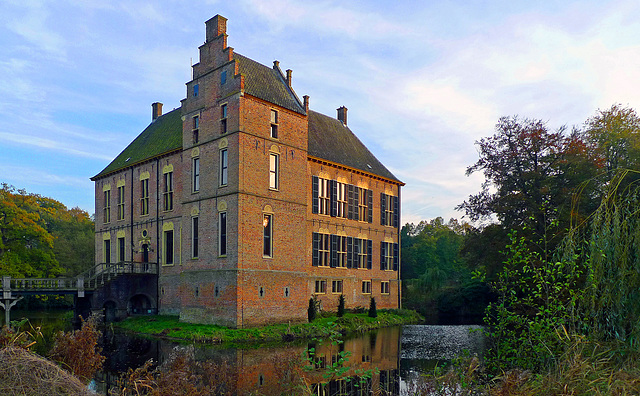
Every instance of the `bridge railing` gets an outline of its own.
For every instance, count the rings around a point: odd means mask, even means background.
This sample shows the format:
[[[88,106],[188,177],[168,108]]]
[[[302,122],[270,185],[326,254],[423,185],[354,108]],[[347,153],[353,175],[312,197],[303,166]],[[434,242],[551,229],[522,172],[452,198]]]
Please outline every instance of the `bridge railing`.
[[[78,286],[76,278],[10,278],[10,289],[16,291],[20,290],[23,291],[34,291],[41,290],[45,291],[54,290],[76,290]]]
[[[82,274],[82,275],[85,280],[85,289],[94,289],[122,274],[158,274],[158,263],[142,262],[119,262],[117,263],[102,263],[98,264],[88,271]]]

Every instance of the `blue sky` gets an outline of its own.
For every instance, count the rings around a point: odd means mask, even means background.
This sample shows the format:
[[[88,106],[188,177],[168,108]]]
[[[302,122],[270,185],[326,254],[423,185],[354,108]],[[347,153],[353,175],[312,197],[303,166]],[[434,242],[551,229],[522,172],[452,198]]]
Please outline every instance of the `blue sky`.
[[[90,177],[96,174],[150,123],[152,101],[163,102],[165,111],[179,106],[186,93],[185,84],[190,78],[190,64],[198,62],[198,47],[205,39],[205,21],[218,13],[228,18],[228,43],[235,51],[267,65],[278,59],[282,69],[293,69],[293,86],[299,96],[310,95],[310,108],[333,117],[342,104],[349,109],[349,126],[370,149],[406,186],[403,190],[403,223],[436,217],[462,217],[453,207],[480,189],[481,175],[464,176],[465,169],[479,158],[473,142],[493,133],[494,126],[500,116],[516,115],[545,120],[551,128],[580,125],[597,111],[618,103],[638,109],[640,100],[640,3],[634,1],[457,1],[312,1],[279,0],[197,1],[69,1],[5,0],[0,3],[0,181],[94,212],[94,190]]]

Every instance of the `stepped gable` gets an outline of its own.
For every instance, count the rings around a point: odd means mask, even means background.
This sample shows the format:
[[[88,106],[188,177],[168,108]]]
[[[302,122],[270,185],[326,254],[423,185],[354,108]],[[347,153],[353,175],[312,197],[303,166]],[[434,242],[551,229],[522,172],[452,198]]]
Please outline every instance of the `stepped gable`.
[[[277,63],[274,68],[270,68],[240,54],[234,52],[234,59],[238,60],[239,69],[239,73],[245,76],[245,80],[244,87],[245,93],[255,97],[277,105],[300,114],[305,114],[305,110],[294,92],[288,85]]]
[[[104,169],[90,180],[94,180],[108,174],[147,160],[178,150],[182,148],[182,130],[181,109],[177,108],[157,118]]]
[[[309,131],[308,142],[308,154],[312,156],[360,170],[372,174],[401,183],[366,147],[355,135],[350,129],[339,120],[310,110],[308,116]]]

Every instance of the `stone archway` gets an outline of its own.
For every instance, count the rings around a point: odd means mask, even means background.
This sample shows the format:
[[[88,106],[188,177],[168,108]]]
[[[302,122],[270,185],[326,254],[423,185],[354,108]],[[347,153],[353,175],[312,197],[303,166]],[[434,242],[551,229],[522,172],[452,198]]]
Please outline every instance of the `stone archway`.
[[[134,315],[138,315],[153,314],[154,312],[154,308],[152,304],[151,299],[147,296],[143,294],[136,294],[130,298],[129,303],[129,313]]]

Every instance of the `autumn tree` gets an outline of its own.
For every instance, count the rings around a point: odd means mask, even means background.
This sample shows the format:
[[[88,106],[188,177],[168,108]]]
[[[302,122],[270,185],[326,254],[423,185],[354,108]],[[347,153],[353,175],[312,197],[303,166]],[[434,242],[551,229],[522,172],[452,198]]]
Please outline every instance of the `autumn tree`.
[[[500,118],[494,135],[477,142],[480,157],[478,161],[467,169],[467,175],[480,171],[484,174],[485,180],[479,193],[472,195],[464,202],[457,207],[474,221],[493,217],[498,220],[503,230],[528,230],[531,236],[530,240],[543,241],[543,246],[537,247],[541,252],[548,253],[559,241],[562,234],[548,235],[549,225],[560,219],[568,220],[571,214],[573,195],[585,179],[594,175],[596,171],[596,164],[590,156],[588,148],[577,131],[567,134],[564,127],[551,132],[544,121],[529,119],[521,119],[515,116]]]

